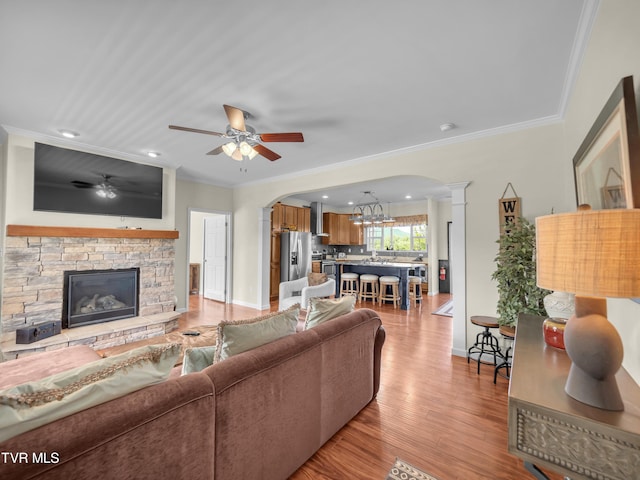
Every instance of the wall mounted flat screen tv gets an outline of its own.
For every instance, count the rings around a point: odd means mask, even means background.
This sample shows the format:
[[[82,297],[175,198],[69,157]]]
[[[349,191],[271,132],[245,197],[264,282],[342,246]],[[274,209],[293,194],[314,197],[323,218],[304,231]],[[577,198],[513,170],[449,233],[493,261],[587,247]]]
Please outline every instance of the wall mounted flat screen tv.
[[[35,143],[34,172],[34,211],[52,211],[69,213],[92,214],[161,219],[162,215],[162,192],[163,172],[161,168],[39,143]]]

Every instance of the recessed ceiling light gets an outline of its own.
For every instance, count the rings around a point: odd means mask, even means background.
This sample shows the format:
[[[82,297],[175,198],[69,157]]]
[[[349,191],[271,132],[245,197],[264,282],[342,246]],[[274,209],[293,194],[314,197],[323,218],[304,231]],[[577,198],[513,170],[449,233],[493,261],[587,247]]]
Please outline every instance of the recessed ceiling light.
[[[327,195],[322,195],[323,200],[324,199],[328,199],[330,197]]]
[[[456,125],[452,123],[445,123],[441,125],[440,126],[440,130],[443,132],[445,132],[453,129],[456,128]]]
[[[348,205],[352,205],[355,203],[352,201],[348,201]]]
[[[68,130],[67,130],[61,129],[63,130],[59,130],[59,133],[66,138],[74,138],[79,136],[79,134],[75,132]]]
[[[148,151],[146,155],[152,158],[156,158],[160,156],[161,154],[157,152],[152,151]]]
[[[413,197],[410,195],[405,195],[405,199],[410,199]]]

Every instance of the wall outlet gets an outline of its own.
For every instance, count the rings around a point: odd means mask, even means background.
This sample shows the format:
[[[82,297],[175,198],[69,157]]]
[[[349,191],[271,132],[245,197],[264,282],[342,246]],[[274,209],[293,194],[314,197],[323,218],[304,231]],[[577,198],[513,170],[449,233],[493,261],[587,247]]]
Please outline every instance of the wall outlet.
[[[351,249],[349,247],[347,250],[348,253],[351,253]]]
[[[362,248],[360,248],[360,253],[363,254],[364,253],[364,249]]]

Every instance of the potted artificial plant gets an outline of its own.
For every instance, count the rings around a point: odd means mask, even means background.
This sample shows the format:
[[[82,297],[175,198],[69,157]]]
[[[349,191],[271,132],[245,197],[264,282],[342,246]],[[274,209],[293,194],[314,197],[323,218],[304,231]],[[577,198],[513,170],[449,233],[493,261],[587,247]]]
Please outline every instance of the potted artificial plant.
[[[516,223],[508,225],[498,241],[499,245],[499,252],[495,258],[496,268],[491,278],[498,282],[499,301],[497,305],[498,321],[499,325],[515,326],[520,313],[539,315],[546,315],[542,299],[551,292],[536,286],[535,235],[535,225],[520,217]]]

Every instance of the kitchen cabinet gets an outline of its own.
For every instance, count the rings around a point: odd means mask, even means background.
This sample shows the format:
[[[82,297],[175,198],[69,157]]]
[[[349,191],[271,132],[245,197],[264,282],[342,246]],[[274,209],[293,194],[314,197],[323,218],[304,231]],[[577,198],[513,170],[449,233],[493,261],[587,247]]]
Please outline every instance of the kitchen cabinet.
[[[271,228],[272,232],[280,232],[282,228],[283,220],[283,204],[279,203],[274,204],[272,208],[271,219]]]
[[[279,295],[280,273],[280,233],[278,232],[272,231],[271,236],[270,261],[270,300],[277,299]]]
[[[362,245],[365,243],[364,240],[363,226],[355,224],[356,223],[349,221],[349,240],[351,245]]]
[[[297,210],[299,209],[296,207],[287,205],[283,205],[284,215],[283,228],[288,228],[293,230],[297,230],[298,219]]]
[[[349,215],[339,214],[338,217],[338,240],[340,245],[346,245],[350,244],[350,224],[353,223],[349,221]]]
[[[322,244],[339,245],[363,245],[363,236],[361,226],[355,225],[349,219],[351,214],[340,214],[328,212],[323,214],[323,226],[326,233],[328,233],[328,237],[323,237]]]
[[[280,232],[283,230],[295,230],[305,232],[310,232],[310,208],[306,207],[297,207],[288,205],[284,205],[279,202],[273,205],[271,218],[272,224],[272,231]]]
[[[310,225],[310,208],[304,207],[297,207],[297,230],[303,232],[311,232]]]
[[[326,212],[323,215],[323,231],[328,235],[322,238],[322,244],[334,245],[338,244],[338,231],[339,227],[337,215],[338,214]]]

